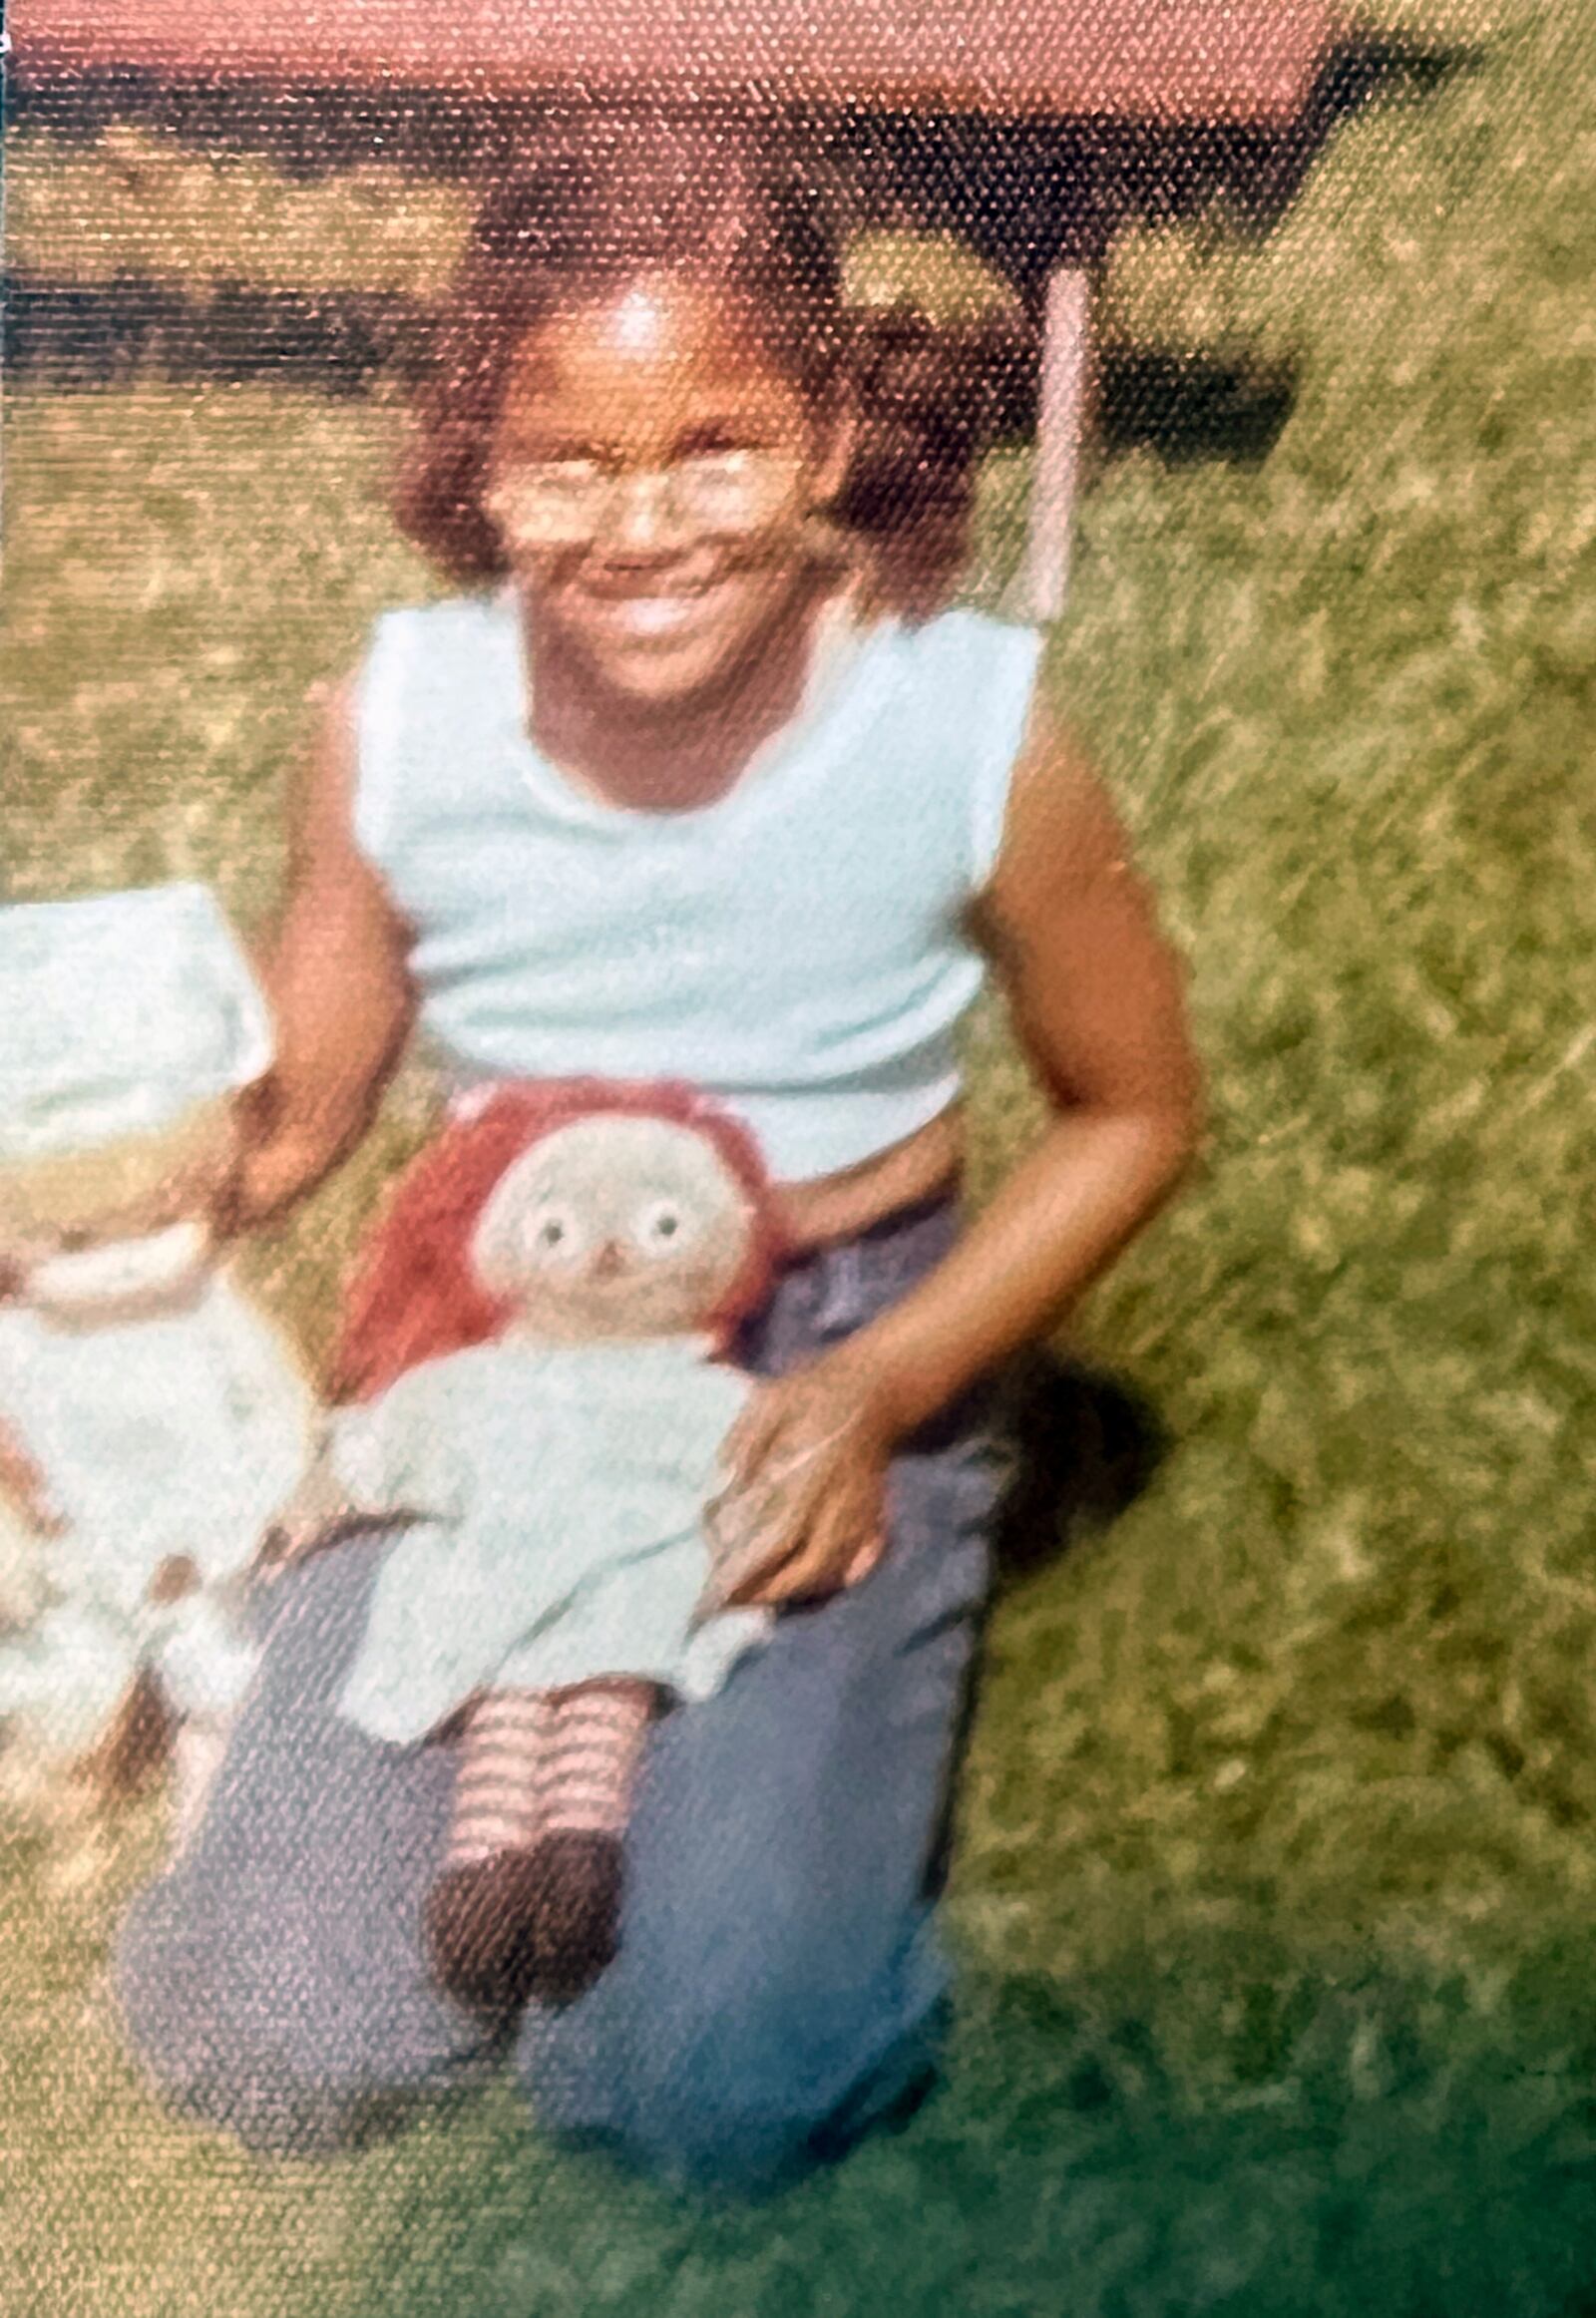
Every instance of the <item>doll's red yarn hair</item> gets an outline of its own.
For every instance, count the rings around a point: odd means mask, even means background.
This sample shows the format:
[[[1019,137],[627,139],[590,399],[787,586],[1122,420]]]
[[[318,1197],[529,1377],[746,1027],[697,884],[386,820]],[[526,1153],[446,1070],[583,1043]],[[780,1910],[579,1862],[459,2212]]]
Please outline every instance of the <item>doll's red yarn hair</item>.
[[[470,1252],[475,1230],[499,1181],[538,1140],[586,1118],[608,1114],[669,1120],[704,1136],[748,1197],[754,1218],[748,1257],[734,1284],[705,1323],[724,1347],[738,1323],[762,1302],[782,1253],[770,1182],[756,1143],[746,1129],[700,1091],[684,1082],[567,1079],[505,1083],[495,1087],[479,1108],[452,1118],[398,1180],[384,1215],[368,1236],[346,1290],[341,1333],[332,1363],[329,1390],[336,1401],[371,1399],[420,1363],[493,1340],[508,1321],[508,1305],[485,1290],[472,1267]]]

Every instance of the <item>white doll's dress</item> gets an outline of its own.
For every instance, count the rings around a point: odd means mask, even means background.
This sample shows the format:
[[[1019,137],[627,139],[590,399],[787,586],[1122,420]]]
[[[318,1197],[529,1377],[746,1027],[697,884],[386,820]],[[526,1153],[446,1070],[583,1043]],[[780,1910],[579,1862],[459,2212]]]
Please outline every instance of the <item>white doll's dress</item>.
[[[490,1689],[543,1690],[611,1675],[649,1680],[696,1699],[714,1692],[734,1660],[763,1637],[770,1621],[762,1611],[725,1611],[694,1627],[694,1613],[711,1567],[703,1510],[722,1482],[719,1451],[751,1388],[748,1378],[710,1358],[705,1339],[572,1346],[498,1342],[416,1367],[370,1405],[339,1412],[328,1446],[335,1475],[357,1508],[413,1515],[390,1549],[374,1588],[365,1635],[340,1700],[342,1713],[371,1736],[402,1744],[422,1738],[476,1693]]]
[[[117,1323],[64,1325],[22,1304],[0,1308],[0,1407],[48,1481],[65,1532],[12,1548],[33,1558],[47,1606],[17,1630],[0,1636],[0,1718],[26,1714],[65,1749],[92,1742],[142,1667],[157,1671],[178,1713],[220,1718],[235,1705],[257,1659],[226,1592],[249,1569],[269,1521],[292,1494],[310,1454],[314,1407],[309,1387],[281,1341],[221,1271],[181,1307]],[[150,1602],[149,1581],[168,1557],[189,1557],[200,1576],[200,1589],[171,1604]]]

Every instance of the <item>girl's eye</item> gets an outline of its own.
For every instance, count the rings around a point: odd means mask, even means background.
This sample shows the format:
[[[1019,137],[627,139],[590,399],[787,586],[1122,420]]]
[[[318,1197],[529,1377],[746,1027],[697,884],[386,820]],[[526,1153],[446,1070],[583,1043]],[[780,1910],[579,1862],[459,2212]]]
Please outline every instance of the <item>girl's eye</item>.
[[[596,461],[568,461],[553,463],[531,472],[528,482],[534,495],[540,494],[558,502],[585,501],[605,487],[607,477]]]
[[[664,1253],[680,1244],[686,1236],[686,1221],[679,1206],[671,1202],[659,1201],[644,1209],[638,1218],[635,1228],[635,1236],[642,1247],[652,1253]]]
[[[675,472],[678,488],[694,508],[716,513],[739,508],[750,498],[751,469],[742,454],[731,453],[686,460]]]
[[[503,478],[489,493],[487,504],[495,519],[513,531],[537,531],[591,515],[605,499],[609,486],[605,471],[593,461],[569,460],[533,465]]]
[[[773,511],[795,487],[800,471],[798,461],[773,451],[743,448],[699,455],[684,460],[676,471],[678,491],[691,511],[706,523],[720,519],[751,522]]]
[[[704,451],[690,455],[680,461],[677,472],[703,484],[737,485],[746,482],[749,475],[759,473],[764,463],[758,454],[743,448]]]

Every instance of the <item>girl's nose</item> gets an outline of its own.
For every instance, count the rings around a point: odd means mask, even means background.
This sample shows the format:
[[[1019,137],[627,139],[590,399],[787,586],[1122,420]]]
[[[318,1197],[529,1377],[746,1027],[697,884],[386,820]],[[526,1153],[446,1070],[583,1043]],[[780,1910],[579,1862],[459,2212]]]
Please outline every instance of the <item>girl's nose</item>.
[[[672,479],[664,472],[648,471],[617,478],[606,528],[607,544],[614,550],[634,555],[647,554],[678,543],[684,534],[675,508]]]

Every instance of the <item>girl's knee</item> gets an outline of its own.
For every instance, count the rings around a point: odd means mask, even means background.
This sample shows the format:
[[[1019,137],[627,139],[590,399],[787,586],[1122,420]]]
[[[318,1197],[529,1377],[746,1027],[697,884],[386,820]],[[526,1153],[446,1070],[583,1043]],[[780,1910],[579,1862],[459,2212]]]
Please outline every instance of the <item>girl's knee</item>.
[[[809,1978],[760,1971],[758,1957],[747,1957],[733,1974],[705,1969],[693,1983],[654,1989],[655,2002],[604,2006],[602,1982],[587,2010],[530,2024],[519,2052],[523,2086],[541,2122],[563,2137],[599,2142],[630,2169],[707,2194],[747,2198],[771,2194],[840,2155],[935,2074],[947,2009],[941,1976],[894,1973],[851,1986],[828,1971]]]
[[[113,1987],[127,2044],[149,2088],[174,2111],[268,2154],[288,2154],[340,2145],[338,2093],[298,2066],[271,2018],[271,2010],[234,1982],[225,1948],[187,1922],[168,1887],[158,1884],[136,1901],[122,1927],[113,1962]]]
[[[569,2114],[541,2099],[535,2083],[526,2087],[536,2118],[567,2145],[599,2149],[629,2172],[708,2198],[753,2201],[776,2195],[841,2159],[876,2127],[912,2113],[936,2079],[936,2057],[911,2038],[912,2051],[895,2052],[869,2067],[853,2084],[807,2084],[795,2078],[773,2102],[769,2084],[759,2099],[738,2085],[691,2067],[657,2076],[617,2110],[598,2115]]]
[[[441,2091],[468,2080],[479,2053],[464,2027],[454,2036],[434,2004],[374,2006],[358,2001],[360,1991],[314,1980],[281,1944],[271,1956],[233,1920],[208,1920],[186,1904],[180,1879],[172,1876],[140,1895],[124,1921],[113,1961],[113,1988],[128,2046],[150,2088],[177,2113],[222,2131],[262,2154],[311,2156],[349,2148],[398,2128]]]

